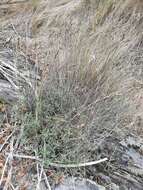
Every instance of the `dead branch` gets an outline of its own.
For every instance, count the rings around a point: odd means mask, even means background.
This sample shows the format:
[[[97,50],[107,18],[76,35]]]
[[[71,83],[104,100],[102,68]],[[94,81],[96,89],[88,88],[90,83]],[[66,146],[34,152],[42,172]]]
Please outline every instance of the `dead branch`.
[[[100,163],[104,162],[108,160],[107,158],[105,158],[95,161],[83,163],[75,164],[69,164],[55,163],[49,163],[49,166],[61,168],[71,168],[84,167],[94,165],[96,165]],[[38,158],[33,156],[21,155],[17,154],[13,154],[13,157],[25,159],[31,159],[33,160],[42,162],[42,160]]]

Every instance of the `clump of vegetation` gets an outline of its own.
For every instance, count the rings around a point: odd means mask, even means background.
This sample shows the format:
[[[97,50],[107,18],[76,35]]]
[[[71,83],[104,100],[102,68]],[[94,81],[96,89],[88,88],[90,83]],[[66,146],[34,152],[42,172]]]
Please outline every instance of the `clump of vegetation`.
[[[30,147],[29,151],[37,154],[40,157],[44,158],[45,163],[54,162],[60,162],[69,163],[73,162],[76,163],[84,161],[89,161],[91,158],[92,152],[98,147],[91,144],[89,136],[90,134],[88,130],[91,125],[93,117],[91,114],[91,110],[88,110],[86,103],[86,98],[84,94],[81,94],[81,87],[77,87],[78,82],[73,84],[72,83],[72,79],[69,83],[66,81],[62,81],[58,78],[53,82],[48,82],[48,78],[46,84],[40,88],[40,91],[36,99],[32,109],[27,112],[23,115],[23,111],[19,116],[20,120],[22,120],[21,124],[24,128],[23,135],[22,146],[26,147]],[[24,107],[29,104],[25,98],[25,102],[20,107]],[[52,72],[52,76],[55,74]],[[83,106],[83,102],[86,104]],[[52,77],[50,76],[50,80]]]

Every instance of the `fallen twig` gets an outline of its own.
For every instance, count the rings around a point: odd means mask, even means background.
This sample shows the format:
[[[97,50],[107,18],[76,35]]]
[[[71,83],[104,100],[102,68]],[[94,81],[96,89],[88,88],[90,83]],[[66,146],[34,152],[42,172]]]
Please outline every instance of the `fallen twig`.
[[[5,162],[5,165],[4,165],[1,177],[0,182],[0,187],[3,181],[4,176],[8,162],[10,158],[11,154],[9,154]]]
[[[15,132],[15,131],[16,130],[12,131],[12,133],[8,136],[3,144],[0,149],[0,153],[2,151],[4,147],[7,143],[7,142],[12,136]]]
[[[7,190],[9,185],[10,185],[12,175],[13,165],[12,167],[13,154],[12,156],[13,152],[13,146],[14,138],[12,138],[11,141],[10,145],[10,149],[9,160],[8,159],[10,169],[8,170],[8,174],[6,182],[4,188],[4,190]]]
[[[49,163],[49,166],[61,168],[69,168],[84,167],[94,165],[96,165],[100,163],[104,162],[108,160],[107,158],[105,158],[95,161],[83,163],[75,164],[69,164],[55,163]],[[13,157],[25,159],[31,159],[33,160],[42,162],[42,160],[36,157],[32,156],[23,155],[13,154]]]
[[[39,164],[37,162],[37,171],[38,183],[37,182],[36,190],[40,190],[40,185],[43,172],[43,166],[41,166],[41,171],[39,173]]]
[[[14,184],[10,183],[10,188],[11,186],[12,190],[16,190],[13,185]]]
[[[47,186],[48,190],[51,190],[51,187],[47,178],[47,176],[43,168],[43,173],[45,180],[45,182]],[[42,168],[44,167],[42,166],[41,166]]]
[[[84,167],[94,165],[96,165],[100,163],[104,162],[108,160],[107,158],[105,158],[95,161],[83,163],[75,164],[62,164],[58,163],[60,164],[56,163],[50,163],[49,165],[54,167],[63,168],[71,168]]]
[[[41,162],[42,160],[36,157],[32,156],[25,155],[13,154],[13,157],[18,158],[25,159],[29,159]],[[9,153],[6,153],[6,155],[9,155]]]

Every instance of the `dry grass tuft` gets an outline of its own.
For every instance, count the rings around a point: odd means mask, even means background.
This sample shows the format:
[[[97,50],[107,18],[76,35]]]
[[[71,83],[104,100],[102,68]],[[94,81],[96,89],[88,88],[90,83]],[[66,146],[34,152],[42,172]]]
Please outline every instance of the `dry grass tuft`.
[[[11,5],[0,5],[0,10],[6,11],[0,14],[0,32],[1,36],[0,49],[6,52],[0,54],[0,76],[9,83],[19,88],[19,93],[24,97],[24,101],[20,100],[21,107],[15,111],[17,120],[20,126],[23,130],[20,146],[23,148],[23,152],[37,154],[43,158],[46,162],[53,161],[66,162],[86,162],[106,156],[111,156],[113,150],[108,150],[106,145],[110,144],[112,149],[116,147],[116,141],[120,142],[126,135],[131,133],[142,136],[141,125],[143,118],[142,110],[143,104],[142,105],[143,63],[143,35],[142,31],[143,25],[143,5],[141,0],[136,1],[130,0],[106,0],[102,1],[98,0],[51,0],[47,1],[42,0],[38,1],[29,1],[29,3],[23,3]],[[12,52],[12,56],[9,57],[6,51]],[[140,123],[135,121],[140,117]],[[21,111],[23,106],[25,111]],[[16,73],[17,78],[13,77]]]

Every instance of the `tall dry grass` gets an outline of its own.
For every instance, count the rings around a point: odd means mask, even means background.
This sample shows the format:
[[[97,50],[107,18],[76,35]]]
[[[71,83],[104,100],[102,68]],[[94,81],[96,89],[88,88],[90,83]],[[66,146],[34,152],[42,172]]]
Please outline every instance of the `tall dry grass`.
[[[97,149],[106,142],[112,133],[115,137],[118,133],[119,138],[124,138],[130,130],[142,136],[142,130],[140,126],[136,121],[139,116],[142,121],[142,104],[141,100],[142,96],[143,70],[142,58],[143,46],[143,35],[142,31],[143,27],[142,16],[143,5],[142,1],[124,0],[106,0],[102,1],[98,0],[63,0],[59,1],[53,0],[46,1],[42,0],[37,2],[32,1],[20,3],[16,3],[12,5],[1,5],[0,9],[7,11],[0,16],[1,30],[1,44],[4,44],[11,51],[15,53],[11,62],[16,64],[17,69],[20,62],[19,54],[24,57],[23,70],[29,70],[29,77],[31,72],[38,73],[42,81],[34,83],[32,87],[25,81],[17,84],[25,85],[24,95],[28,101],[28,106],[35,113],[34,118],[26,115],[27,122],[25,128],[29,138],[33,137],[27,143],[38,142],[39,144],[40,154],[50,155],[50,159],[71,160],[76,155],[80,155],[77,160],[91,159],[93,151],[98,158],[99,155]],[[46,153],[41,147],[47,147],[51,152]],[[59,144],[52,140],[56,139],[60,136]],[[29,64],[34,66],[29,69]],[[52,150],[56,151],[52,155]],[[8,66],[8,71],[10,70],[10,66]],[[75,136],[74,129],[77,133]],[[35,135],[36,139],[32,140]],[[48,126],[52,127],[49,130]]]

